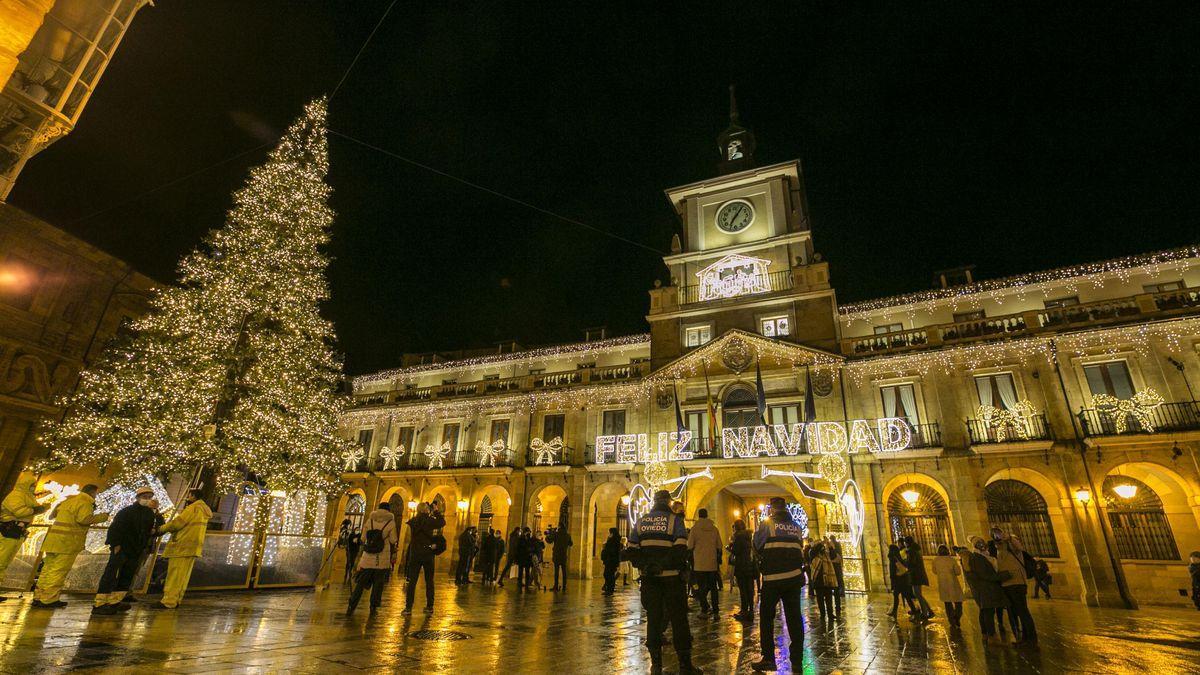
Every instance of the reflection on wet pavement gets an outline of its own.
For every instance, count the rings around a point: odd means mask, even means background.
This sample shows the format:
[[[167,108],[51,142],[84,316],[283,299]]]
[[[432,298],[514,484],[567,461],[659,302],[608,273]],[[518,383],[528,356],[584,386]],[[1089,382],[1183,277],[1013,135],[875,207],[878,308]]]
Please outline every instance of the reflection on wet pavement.
[[[389,584],[382,609],[373,617],[362,606],[354,617],[343,616],[348,591],[339,584],[326,591],[215,592],[190,594],[178,611],[163,611],[136,604],[127,615],[92,618],[87,596],[66,597],[71,606],[55,611],[31,608],[28,595],[0,604],[0,672],[21,674],[101,669],[107,672],[329,672],[367,670],[384,672],[527,673],[561,672],[568,667],[573,674],[648,671],[648,658],[642,643],[644,628],[635,586],[620,589],[612,599],[600,596],[598,583],[578,582],[565,594],[486,588],[476,584],[460,591],[446,579],[438,589],[439,609],[432,615],[402,616],[402,584]],[[982,645],[973,606],[968,603],[961,633],[938,619],[923,627],[887,618],[888,597],[848,597],[844,619],[823,626],[815,617],[815,605],[805,605],[810,614],[805,643],[805,672],[1118,673],[1200,673],[1200,612],[1160,608],[1133,611],[1090,609],[1069,601],[1031,601],[1041,640],[1040,649]],[[748,627],[730,618],[732,596],[726,592],[720,619],[691,614],[695,643],[694,661],[708,673],[751,672],[748,665],[757,658],[757,626]],[[668,672],[676,665],[668,647],[665,658]],[[782,626],[777,631],[781,647],[788,641]],[[779,664],[786,669],[787,653],[781,650]]]

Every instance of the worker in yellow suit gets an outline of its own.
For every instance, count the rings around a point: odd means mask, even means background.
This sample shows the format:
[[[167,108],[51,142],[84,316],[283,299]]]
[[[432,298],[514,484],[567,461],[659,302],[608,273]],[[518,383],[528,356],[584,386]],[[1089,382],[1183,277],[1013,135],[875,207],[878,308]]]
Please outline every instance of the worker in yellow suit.
[[[35,516],[46,511],[50,507],[38,503],[34,490],[36,476],[28,472],[22,472],[17,479],[14,489],[0,503],[0,578],[4,575],[8,567],[17,554],[26,536],[28,527],[32,522]]]
[[[88,530],[91,525],[106,522],[110,515],[106,513],[94,514],[97,485],[89,484],[83,487],[79,493],[68,498],[58,505],[52,514],[54,521],[42,545],[43,563],[42,570],[38,578],[33,606],[47,608],[64,607],[67,603],[59,599],[66,578],[78,554],[83,550]]]
[[[189,490],[186,506],[170,521],[159,530],[164,533],[173,533],[166,547],[164,557],[168,559],[168,568],[162,600],[150,606],[157,609],[173,609],[177,607],[188,585],[195,561],[201,555],[208,524],[214,513],[202,499],[200,489]]]

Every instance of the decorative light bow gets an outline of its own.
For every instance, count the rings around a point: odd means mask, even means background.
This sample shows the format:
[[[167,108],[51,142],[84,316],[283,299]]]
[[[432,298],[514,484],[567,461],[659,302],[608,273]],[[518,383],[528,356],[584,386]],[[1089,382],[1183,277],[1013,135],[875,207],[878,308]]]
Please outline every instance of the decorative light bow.
[[[1003,409],[988,405],[980,405],[976,411],[976,415],[983,423],[986,428],[994,431],[996,442],[1003,442],[1008,439],[1010,429],[1016,437],[1022,439],[1029,439],[1032,435],[1030,420],[1036,412],[1033,404],[1026,400],[1020,400],[1010,409]]]
[[[347,472],[351,472],[356,471],[359,463],[365,456],[365,450],[359,446],[353,446],[341,455],[344,461],[343,470]]]
[[[394,448],[390,448],[386,446],[382,447],[379,452],[379,457],[383,460],[381,470],[385,471],[394,470],[398,470],[398,465],[400,458],[407,452],[403,445],[399,445]]]
[[[440,446],[428,445],[423,453],[429,460],[429,469],[438,468],[444,468],[443,460],[448,457],[452,450],[450,443],[447,441]]]
[[[1128,419],[1131,415],[1145,432],[1154,432],[1153,413],[1156,408],[1164,403],[1164,399],[1153,389],[1147,388],[1139,392],[1129,399],[1122,399],[1106,394],[1098,394],[1093,396],[1093,403],[1100,412],[1114,421],[1116,433],[1120,434],[1128,431]]]
[[[534,465],[554,465],[556,457],[563,449],[563,442],[561,437],[556,437],[547,443],[538,437],[530,441],[530,450],[535,453]]]
[[[498,439],[492,443],[488,444],[481,440],[476,443],[475,452],[479,454],[479,468],[487,466],[495,467],[497,457],[504,453],[506,449],[503,439]]]

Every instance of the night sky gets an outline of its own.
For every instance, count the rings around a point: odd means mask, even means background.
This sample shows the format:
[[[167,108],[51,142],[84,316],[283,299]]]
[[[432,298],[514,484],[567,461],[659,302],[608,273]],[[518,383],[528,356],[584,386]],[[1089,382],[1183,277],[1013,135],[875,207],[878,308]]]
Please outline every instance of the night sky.
[[[816,248],[827,257],[841,303],[930,287],[931,270],[971,263],[989,277],[1199,242],[1200,56],[1197,6],[1093,2],[1075,11],[1052,3],[894,3],[892,10],[856,10],[841,3],[566,3],[426,1],[398,3],[331,104],[331,129],[663,252],[678,224],[662,190],[715,175],[715,136],[727,125],[727,85],[737,83],[743,122],[757,133],[759,164],[802,159]],[[74,132],[29,163],[9,201],[124,259],[162,282],[174,281],[177,261],[223,220],[232,192],[267,151],[261,149],[179,181],[185,176],[277,137],[308,99],[332,91],[389,0],[161,0],[141,11]],[[580,339],[586,327],[607,325],[615,335],[646,330],[647,290],[667,273],[658,254],[531,210],[332,136],[330,179],[336,213],[327,316],[334,320],[349,374],[396,366],[401,352],[485,346],[509,338],[531,345]]]

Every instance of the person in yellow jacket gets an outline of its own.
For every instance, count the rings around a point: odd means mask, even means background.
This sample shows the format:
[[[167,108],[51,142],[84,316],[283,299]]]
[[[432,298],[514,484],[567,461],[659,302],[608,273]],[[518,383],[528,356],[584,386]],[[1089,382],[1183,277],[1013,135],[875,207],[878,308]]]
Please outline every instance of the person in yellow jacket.
[[[195,561],[201,555],[208,524],[213,514],[212,510],[201,498],[201,491],[194,489],[189,491],[186,506],[159,530],[164,533],[173,533],[164,554],[168,561],[168,568],[162,600],[150,606],[157,609],[173,609],[177,607],[188,585]]]
[[[95,496],[99,488],[92,483],[83,487],[79,493],[68,498],[58,505],[52,514],[54,521],[42,545],[43,563],[42,570],[38,578],[33,606],[47,608],[64,607],[67,603],[59,599],[65,580],[76,558],[84,547],[88,530],[91,525],[102,523],[108,520],[110,514],[104,513],[94,514]]]
[[[2,577],[18,552],[26,536],[27,529],[35,516],[46,511],[50,507],[38,503],[34,490],[36,476],[28,472],[22,472],[17,479],[13,490],[0,503],[0,577]]]

